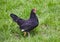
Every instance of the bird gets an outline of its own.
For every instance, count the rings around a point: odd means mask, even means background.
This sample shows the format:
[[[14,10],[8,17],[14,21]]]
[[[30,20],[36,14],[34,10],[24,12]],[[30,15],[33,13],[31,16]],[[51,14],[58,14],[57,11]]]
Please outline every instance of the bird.
[[[24,35],[25,37],[27,33],[29,37],[30,35],[30,31],[37,27],[39,23],[38,19],[36,15],[36,8],[33,8],[31,11],[29,19],[26,20],[21,18],[16,15],[12,13],[11,12],[10,16],[13,20],[15,22],[19,25],[20,30],[24,33]]]

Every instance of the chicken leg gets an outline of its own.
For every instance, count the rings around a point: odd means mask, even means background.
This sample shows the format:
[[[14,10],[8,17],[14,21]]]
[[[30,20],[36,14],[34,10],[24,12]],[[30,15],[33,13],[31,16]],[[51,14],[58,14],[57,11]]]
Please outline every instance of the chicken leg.
[[[28,32],[28,37],[30,37],[30,32]]]
[[[24,36],[26,36],[27,32],[24,32]]]

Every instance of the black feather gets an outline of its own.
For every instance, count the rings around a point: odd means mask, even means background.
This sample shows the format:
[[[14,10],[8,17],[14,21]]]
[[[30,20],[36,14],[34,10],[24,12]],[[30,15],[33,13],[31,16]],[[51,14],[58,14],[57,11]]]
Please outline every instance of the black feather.
[[[20,18],[16,15],[14,14],[10,14],[10,15],[15,22],[19,25],[21,30],[23,29],[25,32],[29,32],[34,29],[34,28],[38,26],[38,19],[36,15],[37,14],[33,12],[33,11],[32,9],[30,16],[31,17],[27,20],[24,20]]]
[[[11,18],[12,16],[13,21],[15,21],[19,26],[23,24],[23,23],[26,21],[20,18],[16,15],[14,14],[10,14]]]

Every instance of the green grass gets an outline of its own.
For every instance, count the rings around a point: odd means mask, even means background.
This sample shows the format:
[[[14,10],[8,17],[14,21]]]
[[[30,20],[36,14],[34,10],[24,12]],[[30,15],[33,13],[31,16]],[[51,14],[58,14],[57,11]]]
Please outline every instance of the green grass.
[[[0,3],[0,42],[60,42],[60,0],[1,0]],[[14,22],[12,20],[10,16],[11,13],[13,13],[20,17],[24,19],[28,19],[30,15],[30,12],[32,8],[36,8],[37,10],[37,14],[36,14],[39,20],[39,24],[37,28],[30,32],[31,34],[30,38],[28,37],[24,37],[22,32],[19,30],[19,26]]]

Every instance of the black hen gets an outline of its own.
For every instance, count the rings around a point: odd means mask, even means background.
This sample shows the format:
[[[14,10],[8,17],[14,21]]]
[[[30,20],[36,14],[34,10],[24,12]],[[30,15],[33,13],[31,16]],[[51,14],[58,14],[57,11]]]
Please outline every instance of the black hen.
[[[36,9],[32,9],[31,11],[30,18],[28,20],[24,20],[20,18],[14,14],[10,14],[10,15],[15,22],[20,26],[21,31],[25,32],[24,33],[24,37],[25,36],[27,32],[29,36],[31,34],[29,32],[34,29],[34,28],[38,26],[38,19],[36,15]]]

